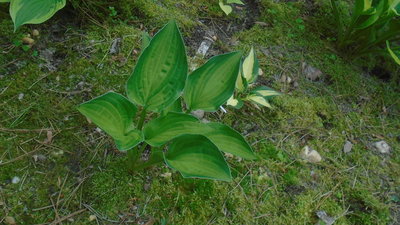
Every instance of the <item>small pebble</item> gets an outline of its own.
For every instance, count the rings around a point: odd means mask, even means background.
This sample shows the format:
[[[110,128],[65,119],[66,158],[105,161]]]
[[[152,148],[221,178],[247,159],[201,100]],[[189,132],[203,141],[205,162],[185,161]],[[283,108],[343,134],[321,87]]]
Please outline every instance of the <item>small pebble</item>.
[[[384,141],[379,141],[374,143],[373,142],[373,146],[379,153],[383,154],[387,154],[390,153],[390,149],[391,149],[389,145]]]
[[[18,100],[22,100],[24,98],[24,94],[22,93],[21,92],[18,96]]]
[[[22,37],[22,42],[25,44],[29,45],[33,45],[35,41],[35,40],[29,37],[24,37],[23,39]]]
[[[12,183],[15,184],[19,183],[21,179],[18,177],[16,176],[12,178]]]
[[[97,219],[96,215],[90,215],[89,217],[89,221],[91,221],[91,222]]]
[[[15,219],[14,218],[10,216],[6,216],[5,219],[5,223],[11,225],[15,225],[16,223]]]
[[[300,155],[302,159],[306,160],[308,162],[313,163],[317,163],[323,160],[320,154],[315,150],[314,150],[308,146],[305,146],[302,151]]]
[[[35,36],[39,36],[40,33],[39,32],[37,29],[34,29],[32,32],[32,34],[35,38]]]
[[[205,113],[205,111],[203,110],[196,110],[192,112],[191,113],[191,114],[199,119],[202,119],[204,117]]]
[[[344,144],[343,151],[344,153],[348,153],[351,152],[353,145],[350,141],[346,141],[345,146]]]

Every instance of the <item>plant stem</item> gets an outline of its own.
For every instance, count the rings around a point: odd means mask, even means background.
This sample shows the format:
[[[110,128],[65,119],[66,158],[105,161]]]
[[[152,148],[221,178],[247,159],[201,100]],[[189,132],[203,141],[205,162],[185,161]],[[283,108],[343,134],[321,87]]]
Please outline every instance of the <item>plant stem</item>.
[[[143,108],[142,112],[141,113],[139,121],[137,126],[139,130],[141,130],[143,126],[146,114],[146,108]]]
[[[135,164],[132,169],[135,171],[137,171],[148,167],[158,163],[162,162],[164,158],[163,159],[163,154],[162,150],[154,150],[151,155],[149,160],[145,162],[139,164]]]

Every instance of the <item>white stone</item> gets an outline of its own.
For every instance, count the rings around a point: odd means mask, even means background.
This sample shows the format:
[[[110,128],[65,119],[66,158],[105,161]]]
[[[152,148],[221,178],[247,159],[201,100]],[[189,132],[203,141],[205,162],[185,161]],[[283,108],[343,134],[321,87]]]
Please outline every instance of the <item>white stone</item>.
[[[379,153],[383,154],[387,154],[390,153],[390,149],[391,149],[389,145],[384,141],[379,141],[374,143],[373,142],[373,146]]]
[[[344,153],[348,153],[351,152],[353,145],[350,141],[346,141],[345,146],[344,144],[343,151]]]
[[[19,183],[21,179],[18,177],[16,176],[12,178],[12,183],[15,184]]]
[[[313,163],[317,163],[321,161],[322,159],[321,155],[315,150],[314,150],[308,146],[305,146],[302,151],[300,155],[302,159],[306,160],[308,162]]]
[[[205,113],[205,111],[203,110],[196,110],[192,112],[191,113],[191,114],[199,119],[202,119],[204,117]]]
[[[20,93],[18,96],[18,100],[22,100],[24,97],[24,93]]]

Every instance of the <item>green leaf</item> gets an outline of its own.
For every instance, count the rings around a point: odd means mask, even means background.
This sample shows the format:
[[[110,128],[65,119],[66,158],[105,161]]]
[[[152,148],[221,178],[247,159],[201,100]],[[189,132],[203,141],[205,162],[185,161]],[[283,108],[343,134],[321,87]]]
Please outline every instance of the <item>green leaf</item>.
[[[227,4],[234,4],[232,3],[237,4],[244,5],[244,3],[240,0],[227,0]]]
[[[282,93],[276,91],[268,87],[264,86],[259,86],[261,87],[258,87],[251,92],[253,94],[261,96],[266,99],[268,99],[272,97],[282,95]]]
[[[226,15],[229,15],[232,11],[232,7],[229,5],[224,4],[223,0],[220,0],[219,3],[220,8],[223,10]]]
[[[183,135],[173,140],[164,156],[165,161],[168,166],[179,171],[184,178],[195,178],[212,179],[224,181],[231,181],[232,179],[230,170],[222,154],[214,144],[204,136],[198,135]]]
[[[217,56],[212,58],[202,66],[189,75],[184,92],[184,98],[187,108],[191,111],[201,109],[201,110],[213,112],[218,110],[220,106],[226,102],[232,95],[234,90],[237,77],[239,72],[239,68],[242,54],[239,52],[234,52]]]
[[[201,124],[197,118],[188,114],[180,113],[169,112],[166,116],[163,116],[150,121],[150,122],[145,125],[143,130],[146,142],[152,146],[160,146],[173,139],[181,135],[186,134],[197,134],[202,127]]]
[[[182,113],[182,105],[181,98],[178,98],[175,102],[163,110],[162,113],[163,116],[167,114],[169,112],[175,112]]]
[[[0,3],[3,3],[10,2],[10,0],[0,0]]]
[[[188,67],[185,49],[182,37],[175,22],[171,21],[153,37],[148,47],[143,52],[139,58],[133,73],[127,83],[127,92],[128,98],[137,104],[141,105],[149,111],[159,112],[170,105],[180,96],[186,82]]]
[[[391,56],[395,61],[399,66],[400,64],[400,51],[395,52],[390,48],[390,44],[389,41],[386,41],[388,52],[389,50],[389,53]]]
[[[65,6],[67,0],[12,0],[10,6],[10,14],[12,19],[14,23],[14,31],[16,31],[21,25],[26,24],[39,24],[44,22],[51,18],[54,14]]]
[[[205,136],[213,142],[221,151],[230,153],[237,156],[247,159],[256,159],[256,158],[250,146],[243,137],[242,135],[230,127],[226,125],[219,123],[208,123],[204,125],[212,129],[208,129],[205,133],[200,133]]]
[[[247,83],[252,83],[257,79],[259,68],[259,63],[255,52],[253,47],[252,47],[250,52],[243,62],[242,68],[243,72],[243,77],[246,79]]]
[[[202,135],[210,139],[221,151],[228,152],[247,159],[255,159],[254,153],[249,145],[239,133],[228,126],[217,123],[202,123],[196,118],[190,115],[181,113],[171,113],[153,120],[146,124],[143,130],[146,142],[152,146],[160,146],[177,137],[186,134],[195,134]]]
[[[110,92],[93,99],[78,106],[78,111],[80,112],[88,118],[100,128],[112,137],[115,141],[118,149],[122,151],[131,149],[144,140],[141,131],[134,128],[133,119],[137,110],[136,106],[123,96],[114,92]]]
[[[269,107],[267,108],[272,108],[272,107],[269,103],[264,97],[257,95],[249,95],[247,98],[247,100],[249,100],[253,102],[262,106]]]

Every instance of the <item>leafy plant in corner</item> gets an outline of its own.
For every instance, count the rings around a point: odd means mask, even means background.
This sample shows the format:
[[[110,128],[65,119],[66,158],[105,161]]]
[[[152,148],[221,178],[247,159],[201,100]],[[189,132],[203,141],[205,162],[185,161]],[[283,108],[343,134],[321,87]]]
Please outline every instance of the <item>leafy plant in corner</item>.
[[[10,2],[10,6],[9,11],[14,24],[14,32],[21,26],[25,24],[39,24],[44,22],[51,18],[54,14],[65,6],[67,0],[0,0],[0,3]]]
[[[220,123],[203,123],[188,113],[199,109],[211,112],[218,110],[221,105],[225,103],[233,93],[242,55],[239,51],[216,56],[188,75],[188,64],[183,40],[176,23],[172,21],[159,31],[150,41],[141,54],[134,70],[126,85],[127,98],[114,92],[110,92],[79,105],[78,110],[113,138],[119,151],[128,151],[128,163],[131,170],[139,170],[163,161],[170,167],[179,171],[186,178],[201,178],[231,181],[231,173],[221,151],[230,153],[246,159],[252,159],[256,158],[250,146],[240,134],[228,126]],[[140,156],[149,145],[151,149],[149,161],[142,161]],[[138,107],[142,110],[136,119]]]
[[[237,109],[240,109],[243,105],[245,101],[249,101],[255,104],[270,108],[271,106],[268,100],[282,94],[270,88],[265,86],[261,86],[254,88],[252,87],[257,79],[260,72],[259,63],[254,48],[252,47],[248,56],[244,60],[242,64],[241,69],[238,75],[238,78],[236,82],[236,90],[235,94],[231,96],[227,102],[227,105],[232,106]]]
[[[334,15],[337,22],[338,30],[338,47],[343,50],[349,51],[350,55],[359,56],[369,54],[388,54],[400,65],[400,46],[394,44],[400,40],[400,0],[356,0],[349,24],[344,24],[339,3],[339,0],[331,0]],[[391,44],[396,46],[391,49]]]
[[[234,4],[244,5],[244,3],[240,0],[219,0],[219,5],[222,10],[223,10],[226,15],[229,15],[232,11],[233,10],[231,5]]]

